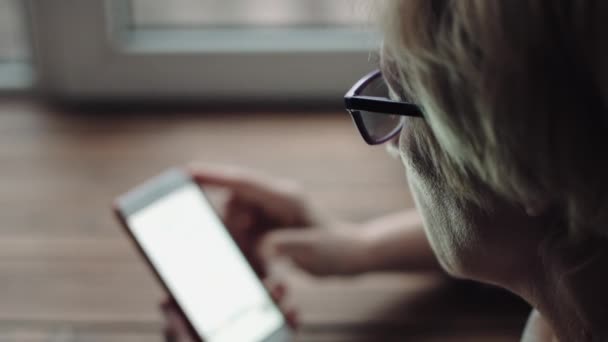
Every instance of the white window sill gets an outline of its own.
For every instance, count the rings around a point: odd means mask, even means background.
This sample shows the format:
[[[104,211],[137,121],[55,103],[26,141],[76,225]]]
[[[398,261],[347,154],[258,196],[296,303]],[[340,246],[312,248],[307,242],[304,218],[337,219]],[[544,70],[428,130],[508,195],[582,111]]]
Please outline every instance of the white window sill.
[[[33,83],[33,72],[30,64],[22,62],[0,62],[0,91],[15,91],[26,90],[32,87]]]

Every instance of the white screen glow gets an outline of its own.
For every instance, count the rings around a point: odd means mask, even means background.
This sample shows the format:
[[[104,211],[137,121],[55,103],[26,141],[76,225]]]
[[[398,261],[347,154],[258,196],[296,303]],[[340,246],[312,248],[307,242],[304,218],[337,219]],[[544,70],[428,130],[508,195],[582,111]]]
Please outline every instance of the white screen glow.
[[[196,185],[192,184],[178,189],[129,217],[128,222],[131,230],[153,265],[196,330],[208,342],[260,342],[281,327],[284,323],[283,316],[272,301],[259,280],[213,210],[210,204]]]

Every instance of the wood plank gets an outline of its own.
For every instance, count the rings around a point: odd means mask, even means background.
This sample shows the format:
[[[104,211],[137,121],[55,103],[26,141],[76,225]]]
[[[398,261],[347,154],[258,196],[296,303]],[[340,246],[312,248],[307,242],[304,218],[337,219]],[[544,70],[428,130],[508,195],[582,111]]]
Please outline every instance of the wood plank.
[[[75,324],[64,322],[57,322],[45,323],[29,321],[25,322],[4,322],[0,323],[0,341],[13,342],[127,342],[159,342],[164,341],[160,325],[137,326],[88,324]]]
[[[76,114],[42,113],[30,109],[4,112],[0,119],[0,157],[3,162],[0,185],[10,196],[0,196],[0,215],[4,222],[3,232],[7,235],[37,234],[69,237],[78,233],[100,236],[116,236],[115,224],[107,209],[115,196],[168,167],[194,160],[242,164],[280,176],[299,180],[319,205],[343,217],[361,220],[412,205],[401,166],[388,158],[382,148],[369,148],[362,143],[345,114],[333,113],[299,116],[278,113],[265,116],[238,115],[192,117],[187,115],[176,118],[128,116],[92,117]],[[56,215],[58,211],[77,207],[79,212],[70,209],[70,214]],[[256,143],[242,143],[248,139]],[[358,198],[347,202],[344,198]],[[56,201],[59,192],[61,201]]]
[[[9,326],[5,324],[0,324],[0,340],[10,342],[99,342],[146,342],[163,341],[161,326],[149,327],[131,327],[104,325],[77,325],[61,323],[47,324],[40,324],[30,322],[16,324]],[[363,331],[341,332],[306,329],[297,332],[296,341],[309,342],[370,342],[385,341],[389,342],[406,341],[429,342],[512,342],[519,341],[519,335],[508,332],[443,333],[438,332],[423,334],[413,332],[391,331],[377,332]]]
[[[146,332],[137,331],[131,332],[97,331],[93,329],[66,327],[64,328],[37,328],[24,330],[16,329],[11,329],[4,332],[0,331],[0,340],[10,342],[90,342],[159,342],[163,341],[161,329],[152,329]],[[378,333],[361,332],[355,333],[323,332],[310,332],[302,331],[297,334],[295,342],[372,342],[383,341],[390,342],[405,341],[428,342],[514,342],[519,341],[519,336],[512,334],[484,333],[452,334],[448,335],[439,333],[422,335],[390,332]]]

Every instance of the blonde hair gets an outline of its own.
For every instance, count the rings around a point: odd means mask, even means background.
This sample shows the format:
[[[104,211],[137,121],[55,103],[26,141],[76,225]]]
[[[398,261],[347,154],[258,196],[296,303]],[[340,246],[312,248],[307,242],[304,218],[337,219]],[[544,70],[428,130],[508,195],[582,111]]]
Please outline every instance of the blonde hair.
[[[404,92],[423,107],[428,125],[438,148],[429,148],[443,177],[454,187],[466,195],[475,196],[470,182],[478,179],[503,196],[515,202],[525,204],[549,201],[562,209],[569,231],[580,234],[595,232],[608,236],[608,160],[604,146],[608,146],[608,42],[603,35],[608,32],[608,2],[601,0],[384,0],[382,20],[385,37],[383,55],[384,69],[399,80]]]

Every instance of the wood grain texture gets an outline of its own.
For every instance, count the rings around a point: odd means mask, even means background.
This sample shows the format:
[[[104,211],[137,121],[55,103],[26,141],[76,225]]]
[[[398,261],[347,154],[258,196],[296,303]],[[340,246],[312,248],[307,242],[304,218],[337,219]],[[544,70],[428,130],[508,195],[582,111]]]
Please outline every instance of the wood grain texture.
[[[23,101],[0,102],[0,310],[0,341],[161,341],[162,318],[157,309],[158,303],[164,295],[112,216],[110,205],[114,197],[166,168],[195,160],[211,163],[238,164],[299,181],[318,205],[346,219],[363,220],[413,205],[399,160],[391,160],[382,148],[370,148],[363,143],[345,113],[263,113],[190,111],[186,112],[142,113],[58,111]],[[473,285],[448,282],[431,275],[366,275],[349,279],[317,279],[292,271],[289,283],[295,307],[300,308],[302,328],[298,339],[303,341],[516,341],[523,323],[525,306],[497,291]]]

